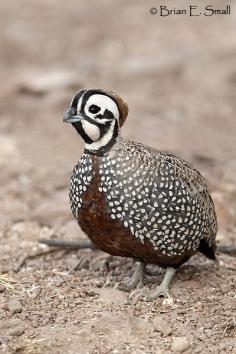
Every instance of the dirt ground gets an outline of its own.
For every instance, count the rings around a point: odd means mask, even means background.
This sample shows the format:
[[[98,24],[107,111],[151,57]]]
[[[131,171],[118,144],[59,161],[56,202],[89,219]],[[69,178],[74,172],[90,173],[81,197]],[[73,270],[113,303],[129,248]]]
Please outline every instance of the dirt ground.
[[[99,251],[71,251],[59,250],[48,253],[48,247],[37,243],[41,237],[56,237],[70,239],[84,237],[71,216],[68,198],[68,183],[71,172],[83,149],[83,144],[71,127],[63,125],[62,116],[74,93],[81,88],[99,87],[116,91],[129,102],[130,114],[122,134],[130,139],[172,151],[194,163],[207,179],[216,205],[219,222],[218,242],[222,244],[236,243],[236,119],[236,38],[235,34],[236,6],[232,0],[232,15],[194,18],[175,16],[164,18],[149,13],[150,7],[159,5],[158,1],[73,0],[65,2],[61,0],[21,1],[13,0],[0,2],[0,73],[1,77],[0,104],[0,271],[6,278],[14,281],[12,289],[0,284],[0,353],[24,354],[129,353],[236,353],[236,306],[235,283],[236,257],[219,254],[216,264],[197,254],[179,270],[171,288],[173,300],[160,299],[153,302],[142,301],[116,289],[115,284],[130,275],[134,267],[132,259],[113,258],[108,267],[101,268],[99,262],[91,262],[98,256],[107,256]],[[162,280],[163,272],[156,267],[150,266],[146,286],[151,289]],[[72,270],[80,258],[87,255],[91,260],[86,268],[76,272]],[[25,257],[39,252],[43,254],[23,261]],[[186,1],[178,1],[180,5],[186,6]],[[213,1],[222,6],[225,1]]]

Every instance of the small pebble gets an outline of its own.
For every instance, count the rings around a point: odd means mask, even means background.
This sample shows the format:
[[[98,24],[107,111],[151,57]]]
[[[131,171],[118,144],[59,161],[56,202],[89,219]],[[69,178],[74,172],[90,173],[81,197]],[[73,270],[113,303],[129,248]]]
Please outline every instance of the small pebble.
[[[174,299],[171,297],[167,298],[165,298],[162,302],[162,306],[171,307],[174,305]]]
[[[5,336],[0,336],[0,346],[1,344],[5,344],[5,343],[9,342],[10,338]]]
[[[41,287],[37,286],[39,287],[34,288],[31,293],[30,296],[32,299],[37,299],[40,294],[41,290]]]
[[[13,329],[9,332],[9,335],[14,336],[21,336],[24,332],[25,331],[24,327],[20,326],[21,327],[17,327]]]
[[[38,328],[40,324],[39,321],[35,320],[31,322],[33,328]]]
[[[155,317],[153,321],[153,325],[155,330],[165,335],[170,335],[172,333],[172,329],[171,328],[166,320],[160,317]]]
[[[0,285],[0,293],[4,292],[6,288],[1,284]]]
[[[0,309],[1,309],[5,311],[9,311],[8,304],[7,303],[4,303],[0,304]]]
[[[186,337],[177,337],[173,338],[172,346],[171,347],[174,353],[182,353],[187,350],[190,346],[190,343]]]
[[[17,313],[21,313],[22,311],[22,306],[20,301],[16,299],[12,299],[14,300],[10,300],[7,304],[9,311],[14,314]]]

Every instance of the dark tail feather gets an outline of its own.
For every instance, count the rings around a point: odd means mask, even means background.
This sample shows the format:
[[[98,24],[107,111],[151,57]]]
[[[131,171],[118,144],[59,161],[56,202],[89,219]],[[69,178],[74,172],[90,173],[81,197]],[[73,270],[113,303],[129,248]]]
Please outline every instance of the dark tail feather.
[[[208,258],[214,260],[216,260],[216,256],[215,254],[216,250],[216,246],[215,243],[211,246],[209,246],[209,245],[205,239],[202,239],[199,246],[198,251],[205,255]]]

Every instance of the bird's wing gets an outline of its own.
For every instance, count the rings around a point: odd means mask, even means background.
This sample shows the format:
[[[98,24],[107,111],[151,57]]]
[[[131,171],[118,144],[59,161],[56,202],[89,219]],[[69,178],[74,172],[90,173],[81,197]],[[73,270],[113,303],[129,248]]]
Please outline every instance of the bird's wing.
[[[169,153],[163,152],[162,151],[161,156],[162,161],[169,166],[174,169],[175,176],[177,180],[181,181],[188,193],[192,198],[196,198],[201,206],[202,210],[206,213],[208,221],[208,226],[209,234],[205,236],[207,237],[210,243],[215,237],[217,230],[217,223],[214,205],[208,189],[206,181],[199,171],[190,164],[183,159]]]
[[[174,169],[176,179],[180,179],[180,180],[193,188],[193,193],[195,192],[196,194],[200,192],[207,191],[208,191],[207,184],[204,178],[197,169],[196,169],[189,163],[183,159],[172,154],[163,152],[162,154],[161,152],[161,158],[165,164],[167,164]]]

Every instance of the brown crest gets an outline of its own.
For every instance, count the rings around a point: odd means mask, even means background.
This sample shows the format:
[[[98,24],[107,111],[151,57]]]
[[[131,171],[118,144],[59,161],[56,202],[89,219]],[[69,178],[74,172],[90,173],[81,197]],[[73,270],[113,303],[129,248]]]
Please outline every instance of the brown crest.
[[[117,103],[120,114],[120,127],[123,126],[124,123],[128,115],[128,104],[117,94],[111,91],[107,91],[108,95],[112,97],[115,101]]]

